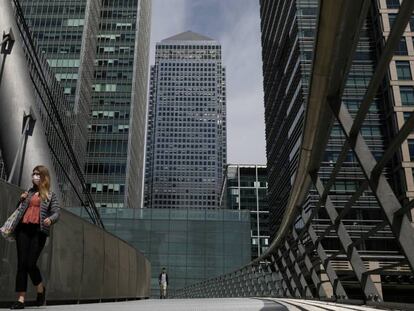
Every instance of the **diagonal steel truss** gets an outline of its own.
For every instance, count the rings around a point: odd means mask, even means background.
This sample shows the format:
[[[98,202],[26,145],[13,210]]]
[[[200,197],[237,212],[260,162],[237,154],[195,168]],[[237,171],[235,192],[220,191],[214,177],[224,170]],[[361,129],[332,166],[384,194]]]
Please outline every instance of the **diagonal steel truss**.
[[[327,0],[320,2],[319,21],[309,99],[305,119],[305,126],[299,164],[286,211],[277,235],[266,254],[239,270],[184,289],[177,296],[185,297],[197,292],[200,297],[247,296],[266,296],[329,299],[340,301],[350,301],[344,282],[351,280],[358,284],[366,303],[379,304],[384,300],[378,282],[379,276],[396,267],[404,266],[414,272],[414,227],[408,215],[414,207],[413,201],[402,207],[384,175],[384,168],[414,128],[414,112],[389,143],[382,157],[377,162],[360,131],[375,96],[383,80],[394,52],[414,9],[414,1],[404,0],[401,6],[359,109],[353,118],[342,101],[342,94],[362,26],[369,10],[370,0],[352,1]],[[388,227],[398,243],[404,259],[382,267],[370,268],[357,250],[362,242]],[[374,196],[383,215],[383,220],[356,238],[352,237],[343,220],[365,191],[370,191]],[[350,151],[355,155],[364,179],[339,211],[329,193]],[[327,181],[322,183],[319,170],[334,119],[339,124],[345,137],[340,153]],[[332,233],[338,238],[341,248],[334,253],[326,251],[322,244],[323,239]],[[316,232],[313,221],[321,210],[326,214],[330,223],[320,235]],[[312,211],[305,211],[304,203],[312,185],[319,198]],[[353,274],[348,277],[338,275],[335,265],[336,259],[348,264]]]

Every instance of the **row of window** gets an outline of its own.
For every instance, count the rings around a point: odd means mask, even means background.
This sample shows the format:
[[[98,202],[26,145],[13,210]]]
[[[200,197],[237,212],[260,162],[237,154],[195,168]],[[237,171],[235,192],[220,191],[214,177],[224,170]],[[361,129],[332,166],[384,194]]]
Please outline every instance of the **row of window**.
[[[161,62],[159,65],[159,67],[163,68],[170,67],[181,67],[185,68],[198,67],[216,67],[216,62],[201,62],[203,63],[197,62],[189,62],[181,63],[183,62],[178,63],[174,62]],[[217,67],[221,67],[219,65],[221,64],[217,63]]]
[[[198,175],[194,178],[181,177],[179,176],[171,176],[173,177],[163,176],[156,177],[153,179],[157,182],[176,182],[189,183],[198,182],[200,181],[200,177],[198,176],[207,177],[216,177],[215,174],[211,173],[202,173]]]
[[[23,7],[26,17],[29,17],[29,14],[33,14],[35,16],[41,16],[45,14],[46,11],[48,15],[56,14],[63,15],[61,14],[68,15],[74,15],[83,16],[85,11],[85,5],[77,5],[74,3],[68,6],[64,6],[60,3],[56,3],[56,5],[53,5],[53,2],[49,2],[45,5],[39,4],[33,1],[31,6],[24,5]]]
[[[157,126],[164,127],[168,127],[168,131],[170,132],[191,133],[215,133],[216,128],[215,121],[213,122],[205,123],[200,125],[192,126],[188,124],[168,123],[159,122],[158,121]],[[177,137],[177,135],[171,134],[169,135],[163,135],[167,137],[169,136],[172,137]],[[203,136],[206,137],[215,137],[213,136]],[[205,135],[209,135],[211,134],[207,134]]]
[[[172,120],[174,116],[175,117],[186,116],[201,117],[212,117],[216,116],[216,107],[211,108],[211,105],[205,104],[196,104],[195,107],[179,107],[169,108],[159,107],[164,109],[165,112],[160,112],[159,111],[158,116],[162,116],[167,118],[163,118],[165,121],[165,119],[169,119],[170,116]],[[214,112],[212,113],[207,113],[209,112]]]
[[[85,170],[86,174],[125,174],[126,172],[126,164],[112,163],[86,163],[85,166]]]
[[[156,47],[156,48],[161,50],[180,49],[199,49],[197,50],[204,49],[212,49],[221,50],[221,46],[219,45],[162,45],[158,44]]]
[[[102,208],[100,207],[105,208],[105,207],[108,208],[122,208],[124,207],[124,203],[120,203],[104,202],[99,202],[94,204],[98,208]]]
[[[189,199],[212,200],[216,199],[216,197],[212,195],[194,195],[176,194],[155,194],[153,197],[157,199]]]
[[[175,81],[181,81],[186,78],[188,78],[192,75],[189,74],[191,73],[168,70],[169,71],[161,71],[160,74],[161,77],[164,77],[169,78],[167,77],[175,78]],[[217,73],[213,72],[209,72],[197,71],[197,74],[202,74],[207,77],[217,77]],[[168,80],[166,81],[171,81],[169,80]]]
[[[216,162],[214,161],[188,161],[184,160],[168,161],[167,161],[158,160],[154,162],[158,165],[204,165],[202,166],[211,165],[216,165]]]
[[[129,119],[129,112],[119,111],[99,111],[93,110],[91,116],[92,114],[92,118],[97,119]]]
[[[152,206],[155,208],[171,208],[172,205],[176,205],[195,206],[216,206],[218,202],[212,201],[201,201],[195,200],[197,201],[187,200],[174,201],[168,200],[153,200],[153,204],[156,205],[160,205],[158,206]]]
[[[214,72],[217,70],[214,68],[206,67],[205,69],[204,67],[198,68],[180,68],[168,67],[166,68],[161,68],[160,70],[160,74],[165,76],[166,74],[170,72],[175,73],[181,72],[179,73],[185,73],[196,72],[200,74],[204,74],[206,72]]]
[[[92,183],[90,184],[86,184],[88,190],[92,193],[115,193],[120,194],[124,193],[125,189],[125,185],[124,184],[110,183]]]
[[[205,74],[202,75],[196,72],[194,73],[189,73],[186,75],[181,75],[175,79],[172,79],[172,78],[165,75],[164,74],[158,78],[158,81],[162,81],[160,83],[164,82],[165,81],[172,81],[175,83],[168,83],[168,85],[173,85],[178,84],[183,82],[204,81],[216,81],[220,83],[224,84],[225,79],[219,76],[209,75],[205,78]]]
[[[95,65],[100,66],[110,66],[108,67],[115,66],[127,66],[125,67],[133,66],[133,59],[131,58],[125,58],[123,59],[99,59],[95,60]]]
[[[123,140],[104,140],[100,141],[89,141],[87,145],[87,149],[88,153],[92,154],[97,153],[111,153],[126,154],[128,145],[128,142]]]
[[[131,42],[131,43],[135,41],[135,34],[132,30],[131,32],[116,34],[101,34],[97,36],[98,40],[98,42],[107,42],[113,40],[116,42],[119,41],[127,42]]]
[[[93,124],[92,125],[88,125],[88,130],[93,133],[127,133],[129,130],[129,125],[115,125],[101,124],[97,125]]]
[[[207,143],[199,144],[204,141],[202,141],[199,139],[195,139],[191,141],[191,144],[157,144],[156,147],[159,148],[173,148],[192,149],[202,149],[207,148],[205,149],[215,150],[216,145],[211,143],[216,143],[216,140],[210,140],[210,143],[205,142]],[[157,151],[157,153],[164,153],[164,150],[159,150],[161,151]]]
[[[165,171],[174,171],[176,174],[178,170],[186,171],[202,171],[204,167],[192,166],[181,166],[183,167],[177,166],[163,166],[157,165],[156,167],[155,165],[155,170],[160,171],[164,170]],[[218,163],[216,162],[209,162],[208,164],[204,164],[204,166],[210,166],[215,165]]]
[[[160,160],[167,159],[175,159],[182,160],[180,159],[186,160],[184,159],[191,160],[215,160],[215,156],[201,155],[200,154],[194,155],[166,155],[162,154],[158,156],[157,155],[157,160],[160,159]]]
[[[205,83],[199,82],[180,82],[182,83],[177,83],[171,86],[166,84],[173,84],[171,83],[160,83],[158,89],[159,92],[177,91],[194,90],[204,90],[208,87],[212,87],[216,85],[216,83],[204,82]],[[213,77],[208,79],[210,79],[214,81]]]

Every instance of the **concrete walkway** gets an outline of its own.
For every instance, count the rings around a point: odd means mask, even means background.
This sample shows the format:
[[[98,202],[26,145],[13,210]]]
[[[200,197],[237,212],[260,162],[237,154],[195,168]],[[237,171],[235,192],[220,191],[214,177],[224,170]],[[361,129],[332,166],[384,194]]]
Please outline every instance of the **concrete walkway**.
[[[273,298],[219,298],[217,299],[184,299],[148,300],[107,303],[83,304],[36,307],[26,307],[27,310],[86,311],[164,311],[245,311],[344,311],[378,311],[380,310],[364,306],[346,305],[316,301],[295,299]]]
[[[269,311],[287,311],[287,309],[273,301],[245,298],[230,298],[226,299],[186,299],[146,300],[111,303],[88,304],[68,305],[37,307],[27,307],[26,309],[46,310],[89,311],[95,310],[102,311],[185,311]]]

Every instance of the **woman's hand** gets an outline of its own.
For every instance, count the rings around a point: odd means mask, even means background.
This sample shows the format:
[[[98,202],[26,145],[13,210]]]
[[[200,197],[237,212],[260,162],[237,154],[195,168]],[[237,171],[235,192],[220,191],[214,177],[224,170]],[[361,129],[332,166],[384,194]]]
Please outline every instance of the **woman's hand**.
[[[44,220],[44,224],[47,226],[50,226],[52,222],[51,221],[49,218],[47,218]]]
[[[20,199],[22,201],[26,199],[28,195],[28,194],[27,190],[26,192],[22,193]]]

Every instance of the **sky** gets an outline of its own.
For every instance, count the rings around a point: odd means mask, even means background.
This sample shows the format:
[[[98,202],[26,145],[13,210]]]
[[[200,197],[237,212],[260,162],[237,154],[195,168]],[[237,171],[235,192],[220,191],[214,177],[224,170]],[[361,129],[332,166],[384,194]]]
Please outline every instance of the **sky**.
[[[205,35],[219,41],[222,46],[222,61],[226,69],[227,93],[227,164],[266,164],[264,118],[263,89],[260,30],[259,0],[153,0],[152,13],[151,36],[150,65],[154,65],[155,44],[168,37],[189,30]]]

